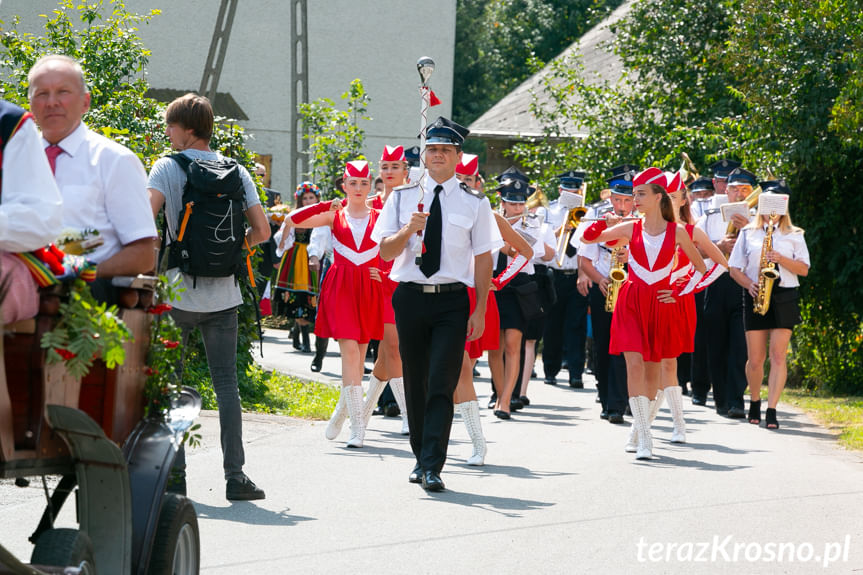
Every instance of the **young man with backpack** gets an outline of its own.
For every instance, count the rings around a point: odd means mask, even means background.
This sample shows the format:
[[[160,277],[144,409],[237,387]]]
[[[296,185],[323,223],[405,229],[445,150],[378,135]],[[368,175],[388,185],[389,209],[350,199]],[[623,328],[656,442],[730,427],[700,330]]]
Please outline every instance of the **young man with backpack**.
[[[237,307],[243,302],[238,274],[246,272],[243,249],[267,241],[270,229],[251,176],[245,168],[209,148],[214,120],[212,108],[206,97],[189,93],[171,102],[166,110],[167,135],[176,154],[158,159],[150,172],[148,185],[154,218],[164,206],[165,211],[168,277],[173,280],[180,279],[180,286],[186,289],[173,304],[171,315],[183,332],[184,344],[195,327],[200,330],[218,403],[227,500],[262,500],[266,495],[243,472],[242,415],[236,368],[238,321]]]

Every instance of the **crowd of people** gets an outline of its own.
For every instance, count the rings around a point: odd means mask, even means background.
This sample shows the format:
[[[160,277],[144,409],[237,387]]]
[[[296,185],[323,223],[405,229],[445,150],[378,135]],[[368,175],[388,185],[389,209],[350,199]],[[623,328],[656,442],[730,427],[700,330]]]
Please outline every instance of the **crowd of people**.
[[[234,273],[209,275],[184,259],[195,229],[194,203],[187,195],[204,181],[199,171],[223,169],[235,179],[235,204],[245,223],[230,239],[252,246],[269,241],[272,253],[261,268],[270,278],[271,311],[293,323],[293,348],[312,354],[311,331],[316,335],[312,371],[320,371],[330,338],[338,342],[342,388],[324,435],[333,440],[349,420],[348,448],[362,448],[371,414],[395,403],[416,461],[408,480],[434,492],[445,488],[441,478],[454,412],[460,413],[472,442],[471,465],[483,465],[487,452],[474,382],[476,361],[486,353],[493,386],[488,406],[499,420],[515,420],[513,412],[530,407],[528,388],[539,356],[545,385],[554,385],[565,368],[570,388],[582,389],[588,365],[596,378],[599,417],[617,425],[632,417],[626,449],[640,459],[652,458],[651,423],[665,401],[673,419],[672,442],[686,443],[683,396],[704,407],[711,389],[717,413],[757,424],[761,421],[761,384],[770,351],[766,428],[778,429],[776,409],[785,381],[785,357],[794,325],[799,322],[798,278],[806,275],[810,264],[803,232],[792,224],[787,209],[788,186],[781,180],[762,181],[731,159],[714,163],[711,178],[624,163],[612,169],[597,202],[587,204],[585,172],[573,169],[558,176],[558,189],[548,195],[515,167],[498,174],[492,190],[480,175],[478,158],[461,150],[469,130],[441,116],[426,128],[424,150],[385,146],[376,165],[360,159],[347,162],[337,182],[300,182],[291,207],[263,209],[251,174],[210,148],[214,117],[207,99],[190,93],[175,100],[166,109],[167,135],[176,154],[157,160],[148,175],[132,151],[88,129],[81,120],[91,100],[80,64],[65,56],[47,56],[29,71],[31,108],[40,136],[24,111],[4,103],[0,120],[4,145],[0,237],[3,252],[22,252],[52,242],[58,228],[97,229],[103,242],[88,258],[98,265],[94,293],[111,302],[111,277],[153,272],[159,243],[155,220],[164,213],[168,276],[185,288],[171,313],[186,339],[195,328],[201,333],[218,403],[227,499],[261,499],[265,493],[243,473],[242,415],[236,374],[237,308],[244,299]],[[21,194],[20,165],[34,174],[35,192]],[[364,387],[366,352],[374,341],[375,363]],[[750,394],[748,415],[743,395]]]

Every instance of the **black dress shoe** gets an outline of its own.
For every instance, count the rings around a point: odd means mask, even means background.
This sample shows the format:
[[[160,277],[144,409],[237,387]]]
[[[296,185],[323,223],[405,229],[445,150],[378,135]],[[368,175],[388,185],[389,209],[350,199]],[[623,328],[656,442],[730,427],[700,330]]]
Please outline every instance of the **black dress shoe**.
[[[489,401],[488,405],[488,409],[492,409],[494,408],[497,401],[497,397],[495,393],[493,393],[490,398]]]
[[[521,396],[520,395],[519,400],[523,405],[524,406],[528,406],[530,405],[530,401],[527,396]]]
[[[521,410],[524,406],[524,405],[519,399],[515,398],[513,398],[510,402],[510,410],[512,411],[516,411]]]
[[[716,408],[716,413],[721,416],[726,417],[728,416],[729,412],[729,410],[725,408]]]
[[[511,414],[502,410],[494,410],[494,415],[500,419],[507,420],[511,419]]]
[[[384,415],[384,411],[382,407],[378,405],[374,409],[372,413],[373,416],[380,416]]]
[[[624,419],[623,415],[619,412],[613,411],[608,412],[608,419],[609,423],[616,424],[620,424],[624,423]]]
[[[396,417],[400,415],[400,410],[398,406],[397,402],[393,401],[385,404],[383,408],[383,414],[388,417]]]
[[[584,387],[583,381],[580,379],[570,379],[569,384],[570,387],[576,389],[583,389]]]
[[[418,462],[410,474],[408,479],[410,483],[418,484],[422,482],[422,470]]]
[[[324,358],[319,358],[315,357],[312,362],[310,368],[312,372],[320,372],[322,368],[322,359]]]
[[[557,384],[556,379],[555,377],[550,377],[552,378],[547,377],[544,379],[544,383],[547,385],[555,385]]]
[[[733,419],[741,419],[746,417],[746,413],[744,409],[740,407],[730,407],[727,416]]]
[[[445,488],[444,484],[439,475],[433,471],[429,470],[422,473],[422,488],[431,492],[436,492],[443,491]]]
[[[472,371],[473,377],[475,378],[480,377],[481,374],[480,374],[479,370],[474,367]]]
[[[601,419],[609,420],[609,415],[608,411],[604,410],[602,410],[600,416]]]
[[[692,405],[699,406],[706,406],[706,398],[700,397],[693,395],[692,398]]]

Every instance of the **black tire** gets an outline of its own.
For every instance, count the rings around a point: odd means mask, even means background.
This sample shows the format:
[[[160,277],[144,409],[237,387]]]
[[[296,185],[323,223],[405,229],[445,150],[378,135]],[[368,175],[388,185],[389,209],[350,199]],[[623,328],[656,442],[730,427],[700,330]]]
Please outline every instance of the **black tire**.
[[[87,534],[75,529],[50,529],[41,534],[37,540],[31,556],[31,564],[35,565],[65,567],[80,567],[82,575],[95,575],[96,571],[93,556],[93,546]]]
[[[152,547],[149,567],[147,573],[151,575],[198,575],[200,566],[200,548],[199,533],[196,512],[192,503],[184,496],[174,493],[166,493],[161,508]]]

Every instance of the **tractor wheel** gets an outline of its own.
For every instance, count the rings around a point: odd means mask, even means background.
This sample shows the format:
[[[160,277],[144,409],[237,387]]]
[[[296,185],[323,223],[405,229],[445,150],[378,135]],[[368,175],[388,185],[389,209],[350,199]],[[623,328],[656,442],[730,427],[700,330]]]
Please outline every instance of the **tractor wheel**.
[[[66,528],[50,529],[41,534],[37,540],[31,558],[31,564],[35,565],[65,567],[77,567],[82,575],[96,575],[96,570],[93,555],[93,546],[87,534],[79,530]]]

